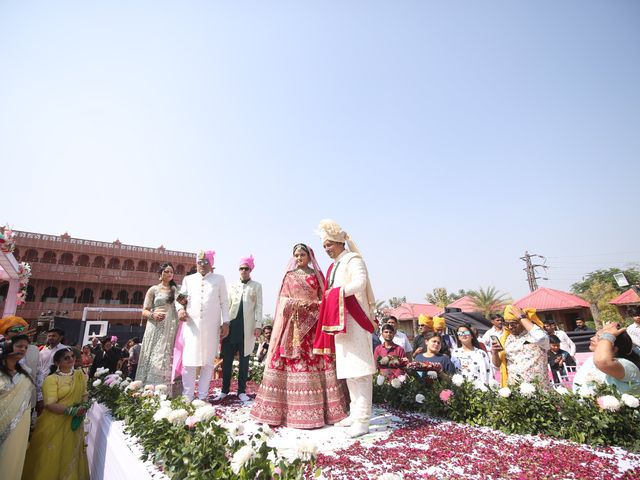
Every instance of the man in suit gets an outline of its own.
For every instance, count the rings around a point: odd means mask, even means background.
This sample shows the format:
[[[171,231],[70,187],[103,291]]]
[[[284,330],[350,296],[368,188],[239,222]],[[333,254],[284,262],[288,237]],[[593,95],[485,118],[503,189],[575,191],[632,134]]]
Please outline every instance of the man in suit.
[[[223,381],[221,391],[213,400],[220,400],[226,397],[229,393],[231,381],[234,356],[238,351],[239,359],[238,388],[238,399],[244,402],[250,400],[246,393],[246,385],[249,368],[249,359],[254,347],[256,339],[261,334],[262,324],[262,285],[251,278],[251,274],[255,266],[253,256],[240,259],[239,266],[240,278],[238,282],[231,284],[229,290],[229,315],[231,319],[228,336],[222,340],[221,349],[223,364]]]

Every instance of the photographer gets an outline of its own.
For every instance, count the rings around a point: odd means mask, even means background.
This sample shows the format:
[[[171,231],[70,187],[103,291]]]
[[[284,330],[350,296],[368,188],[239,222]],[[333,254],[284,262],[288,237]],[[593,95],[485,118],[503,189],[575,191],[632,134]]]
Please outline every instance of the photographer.
[[[26,369],[20,364],[20,360],[25,357],[29,344],[29,338],[25,335],[15,335],[12,339],[0,342],[0,471],[4,479],[21,479],[30,426],[30,408],[32,393],[35,389],[34,383]]]

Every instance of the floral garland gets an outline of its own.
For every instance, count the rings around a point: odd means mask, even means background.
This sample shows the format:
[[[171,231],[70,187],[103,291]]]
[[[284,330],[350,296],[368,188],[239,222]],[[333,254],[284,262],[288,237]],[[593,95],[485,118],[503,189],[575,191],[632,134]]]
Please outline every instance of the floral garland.
[[[311,470],[317,451],[301,448],[297,459],[290,461],[279,456],[276,449],[268,446],[267,441],[273,433],[268,425],[261,426],[245,440],[240,438],[245,428],[243,424],[222,422],[215,407],[201,400],[189,401],[182,396],[169,401],[166,385],[145,385],[141,382],[122,377],[122,372],[108,373],[108,369],[99,368],[96,373],[97,379],[90,384],[89,393],[92,398],[108,407],[116,418],[125,422],[125,431],[135,437],[143,451],[142,460],[152,460],[170,479],[198,478],[273,479],[277,480],[302,478],[303,472]]]
[[[434,380],[430,386],[424,379],[407,374],[387,381],[381,374],[374,383],[374,402],[409,412],[424,412],[447,419],[476,426],[484,426],[510,434],[540,434],[593,445],[616,445],[640,452],[640,400],[637,396],[619,393],[613,386],[595,383],[581,389],[578,393],[572,393],[567,388],[560,386],[553,389],[526,382],[503,388],[488,386],[480,382],[471,382],[458,373],[450,377],[440,373],[430,378]]]
[[[31,274],[31,267],[29,263],[23,262],[19,262],[19,289],[17,295],[17,305],[19,306],[24,304],[26,300],[27,290],[28,285]]]
[[[0,228],[0,251],[7,253],[11,253],[15,250],[15,246],[16,242],[15,239],[15,235],[11,227],[7,223],[2,230]]]

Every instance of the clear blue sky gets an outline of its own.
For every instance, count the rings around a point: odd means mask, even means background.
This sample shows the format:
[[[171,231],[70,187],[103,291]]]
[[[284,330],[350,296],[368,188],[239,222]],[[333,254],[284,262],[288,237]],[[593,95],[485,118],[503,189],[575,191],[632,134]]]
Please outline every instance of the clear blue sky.
[[[256,258],[255,279],[264,283],[266,311],[270,311],[293,243],[310,242],[325,268],[328,264],[314,231],[320,219],[332,217],[351,233],[365,255],[378,299],[404,295],[418,303],[433,287],[444,286],[451,290],[493,286],[517,298],[528,292],[521,257],[525,250],[549,256],[548,287],[565,289],[590,270],[640,261],[637,191],[640,165],[640,4],[636,1],[435,2],[423,1],[226,2],[200,1],[0,2],[0,157],[3,197],[0,218],[17,229],[103,240],[192,251],[205,247],[217,250],[217,272],[235,280],[237,258],[252,252]]]

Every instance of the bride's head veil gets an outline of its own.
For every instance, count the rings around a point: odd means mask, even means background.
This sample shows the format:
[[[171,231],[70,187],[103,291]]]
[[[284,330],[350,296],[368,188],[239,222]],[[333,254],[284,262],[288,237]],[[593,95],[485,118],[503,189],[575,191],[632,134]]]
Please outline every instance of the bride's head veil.
[[[287,273],[297,269],[296,264],[295,253],[297,249],[301,249],[306,252],[310,259],[310,263],[313,267],[314,273],[319,284],[322,288],[324,285],[324,276],[315,256],[314,251],[304,243],[298,243],[293,247],[292,256],[287,265],[283,278],[281,286],[278,292],[278,296],[276,300],[276,309],[273,319],[277,318],[279,301],[281,297],[285,277]]]

